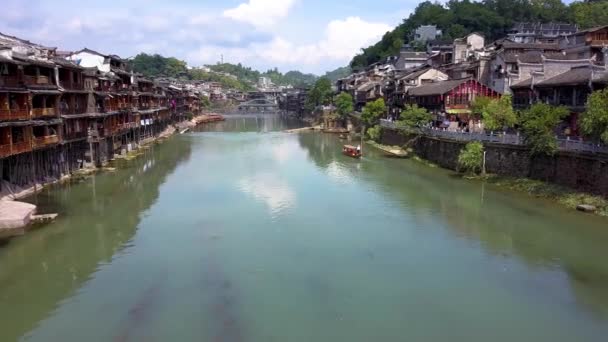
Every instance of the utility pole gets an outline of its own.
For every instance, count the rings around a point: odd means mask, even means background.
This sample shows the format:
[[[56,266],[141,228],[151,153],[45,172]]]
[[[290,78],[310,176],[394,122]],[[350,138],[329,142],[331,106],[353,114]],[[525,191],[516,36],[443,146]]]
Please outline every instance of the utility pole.
[[[221,56],[221,64],[224,64],[224,57],[222,53]]]

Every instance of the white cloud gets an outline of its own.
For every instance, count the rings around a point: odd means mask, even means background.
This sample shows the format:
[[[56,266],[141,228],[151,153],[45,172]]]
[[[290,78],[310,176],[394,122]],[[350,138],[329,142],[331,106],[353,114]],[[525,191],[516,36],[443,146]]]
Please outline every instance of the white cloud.
[[[237,185],[240,190],[245,193],[251,195],[257,200],[265,203],[269,210],[270,214],[274,217],[278,216],[285,211],[294,207],[296,202],[296,194],[284,180],[277,174],[266,173],[262,173],[254,176],[241,179]]]
[[[280,37],[276,37],[270,43],[255,45],[256,49],[262,57],[278,63],[301,64],[313,65],[328,59],[336,61],[347,61],[351,58],[362,48],[370,45],[377,41],[384,34],[392,28],[388,24],[367,22],[358,17],[350,17],[343,20],[333,20],[327,26],[324,37],[319,43],[304,45],[292,43]]]
[[[246,3],[243,3],[235,8],[229,9],[223,12],[223,16],[234,20],[251,24],[258,28],[268,28],[273,26],[281,19],[287,16],[291,7],[295,4],[296,0],[250,0]]]
[[[292,13],[299,0],[240,0],[242,4],[230,9],[173,8],[144,7],[130,8],[117,12],[101,7],[93,11],[75,7],[65,7],[65,12],[51,11],[47,3],[41,1],[28,12],[22,0],[3,0],[4,11],[0,11],[0,31],[64,50],[76,50],[85,46],[99,51],[130,57],[140,52],[155,53],[184,59],[193,66],[217,62],[223,55],[225,62],[240,63],[260,70],[276,67],[283,71],[294,70],[319,73],[345,64],[362,48],[372,44],[392,27],[383,23],[367,21],[359,17],[351,17],[323,22],[315,21],[314,26],[321,29],[301,33],[298,27],[300,13]],[[281,30],[276,26],[281,20]],[[57,0],[60,4],[65,0]],[[135,16],[140,20],[133,20]]]

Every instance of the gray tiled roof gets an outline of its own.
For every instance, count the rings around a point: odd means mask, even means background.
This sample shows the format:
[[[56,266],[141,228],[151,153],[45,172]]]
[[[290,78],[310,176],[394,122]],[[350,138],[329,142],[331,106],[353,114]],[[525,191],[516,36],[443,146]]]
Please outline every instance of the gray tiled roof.
[[[411,96],[421,96],[438,95],[442,95],[446,93],[464,83],[472,79],[473,78],[464,78],[466,79],[450,80],[427,84],[417,87],[409,89],[408,94]]]

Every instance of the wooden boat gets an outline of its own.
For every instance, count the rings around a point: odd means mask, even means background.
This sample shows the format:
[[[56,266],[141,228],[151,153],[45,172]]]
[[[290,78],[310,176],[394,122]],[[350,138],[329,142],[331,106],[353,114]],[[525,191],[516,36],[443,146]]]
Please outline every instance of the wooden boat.
[[[357,147],[349,145],[344,145],[343,148],[343,154],[350,157],[359,159],[362,155],[362,154],[359,148],[358,150]]]

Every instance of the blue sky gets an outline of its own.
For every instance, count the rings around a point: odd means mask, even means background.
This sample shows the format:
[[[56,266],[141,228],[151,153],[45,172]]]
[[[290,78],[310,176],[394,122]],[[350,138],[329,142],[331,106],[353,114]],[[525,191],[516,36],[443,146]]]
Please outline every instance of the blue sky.
[[[156,53],[186,60],[192,67],[219,61],[222,55],[227,62],[239,63],[263,70],[277,66],[282,72],[294,69],[319,74],[346,64],[359,49],[375,42],[387,31],[395,26],[415,8],[417,1],[397,0],[372,1],[366,0],[335,1],[329,0],[236,0],[216,1],[174,0],[170,1],[150,0],[106,0],[102,2],[62,0],[4,0],[0,14],[0,32],[66,50],[75,50],[85,47],[130,58],[139,52]]]
[[[129,58],[139,52],[156,53],[185,60],[192,66],[216,63],[223,55],[225,61],[247,65],[262,70],[277,66],[282,72],[294,69],[318,74],[346,65],[359,49],[370,45],[411,13],[419,1],[403,0],[350,0],[346,1],[324,0],[174,0],[170,1],[150,0],[107,0],[103,1],[43,0],[3,0],[0,15],[0,32],[66,50],[75,50],[86,47],[106,53],[112,53]]]

